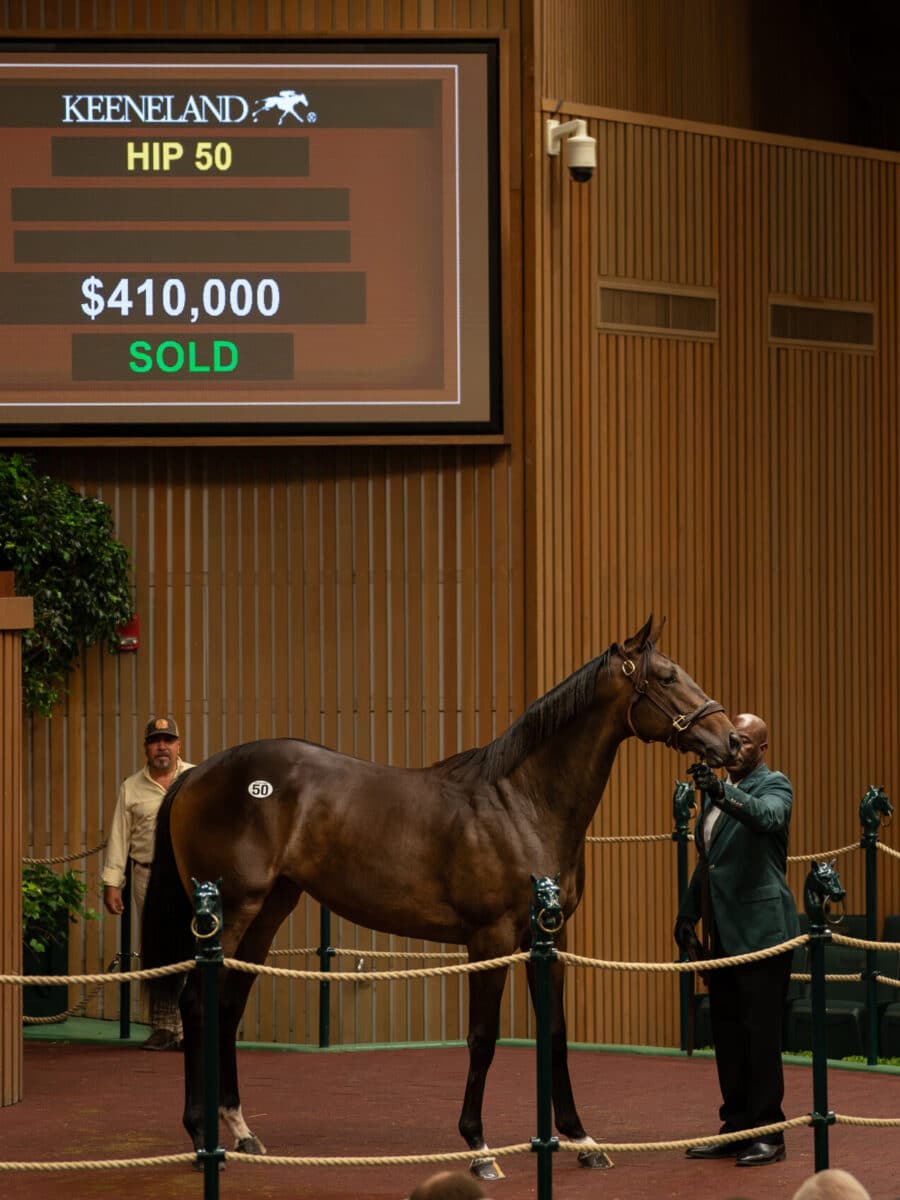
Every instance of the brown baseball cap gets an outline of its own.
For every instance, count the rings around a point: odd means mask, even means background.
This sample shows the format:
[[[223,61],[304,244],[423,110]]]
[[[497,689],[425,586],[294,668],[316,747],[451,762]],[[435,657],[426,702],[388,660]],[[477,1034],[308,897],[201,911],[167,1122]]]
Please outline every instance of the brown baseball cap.
[[[170,737],[175,739],[179,739],[180,735],[176,721],[171,717],[155,717],[150,720],[147,725],[145,731],[144,741],[147,742],[153,737],[161,735]]]

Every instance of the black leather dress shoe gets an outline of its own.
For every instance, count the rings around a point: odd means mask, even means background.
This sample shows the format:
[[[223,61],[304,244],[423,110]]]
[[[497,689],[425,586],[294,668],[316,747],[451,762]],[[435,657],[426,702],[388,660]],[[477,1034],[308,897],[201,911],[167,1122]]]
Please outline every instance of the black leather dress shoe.
[[[730,1142],[690,1147],[686,1151],[686,1157],[693,1159],[709,1160],[716,1159],[733,1158],[739,1153],[744,1151],[749,1144],[745,1142]]]
[[[773,1143],[762,1141],[753,1141],[740,1152],[736,1159],[736,1166],[747,1166],[764,1165],[781,1161],[786,1158],[786,1149],[784,1143]]]

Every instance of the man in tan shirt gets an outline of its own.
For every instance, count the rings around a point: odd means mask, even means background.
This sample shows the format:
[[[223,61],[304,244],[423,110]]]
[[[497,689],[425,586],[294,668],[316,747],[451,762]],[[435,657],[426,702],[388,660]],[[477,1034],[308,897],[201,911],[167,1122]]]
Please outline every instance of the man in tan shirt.
[[[105,866],[101,877],[104,888],[103,903],[110,915],[120,916],[124,909],[122,890],[126,876],[127,859],[132,858],[132,876],[135,900],[140,922],[152,862],[157,814],[166,791],[176,777],[193,765],[180,758],[181,741],[177,723],[172,717],[152,718],[145,729],[144,748],[147,761],[141,770],[126,778],[120,787],[107,842]],[[142,1047],[149,1050],[180,1049],[182,1037],[180,1015],[176,1005],[160,1005],[154,1003],[151,1008],[152,1031]]]

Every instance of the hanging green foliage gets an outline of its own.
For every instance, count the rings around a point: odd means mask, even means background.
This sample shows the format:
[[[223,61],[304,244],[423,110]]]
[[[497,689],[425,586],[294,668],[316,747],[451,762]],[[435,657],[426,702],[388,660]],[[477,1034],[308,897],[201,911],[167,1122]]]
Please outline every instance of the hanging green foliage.
[[[33,460],[18,454],[0,455],[0,570],[14,570],[17,594],[34,598],[34,628],[23,635],[23,695],[26,709],[46,717],[66,692],[65,679],[78,662],[81,648],[105,641],[111,652],[117,649],[120,640],[116,629],[133,615],[128,550],[115,538],[111,511],[103,501],[80,494],[65,483],[34,473]]]
[[[40,863],[24,864],[22,879],[22,915],[24,944],[37,954],[41,954],[49,943],[62,940],[69,922],[75,922],[79,916],[88,919],[96,919],[98,915],[95,910],[85,905],[86,885],[80,873],[69,870],[57,872],[48,865]]]

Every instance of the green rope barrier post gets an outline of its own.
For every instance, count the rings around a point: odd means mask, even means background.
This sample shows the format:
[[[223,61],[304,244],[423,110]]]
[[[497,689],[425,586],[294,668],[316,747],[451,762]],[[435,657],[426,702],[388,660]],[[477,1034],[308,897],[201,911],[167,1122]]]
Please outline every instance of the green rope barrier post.
[[[813,862],[806,880],[804,894],[805,910],[809,919],[809,934],[813,1036],[813,1107],[812,1120],[814,1131],[815,1166],[816,1173],[829,1167],[828,1126],[835,1122],[835,1114],[828,1109],[827,1070],[827,1040],[824,947],[831,939],[831,932],[826,923],[826,909],[831,901],[842,901],[846,894],[833,863]]]
[[[537,1154],[537,1200],[552,1200],[552,1154],[558,1150],[558,1139],[552,1135],[552,1047],[551,1014],[552,1005],[550,967],[557,957],[553,937],[562,929],[564,918],[559,902],[558,875],[554,877],[532,877],[532,899],[530,913],[532,935],[531,960],[534,964],[535,982],[534,996],[536,1017],[537,1091],[537,1136],[531,1140],[531,1150]]]
[[[673,798],[673,814],[675,826],[672,836],[677,845],[677,866],[678,894],[676,898],[676,911],[687,888],[688,882],[688,844],[690,840],[689,822],[695,803],[695,793],[691,783],[676,780]],[[684,972],[680,976],[680,1050],[690,1052],[692,1048],[690,1030],[696,978],[693,973]],[[679,961],[688,961],[688,955],[682,954]]]
[[[320,944],[316,952],[320,959],[320,971],[325,972],[330,971],[331,960],[337,952],[331,945],[331,912],[324,904],[320,908]],[[326,1048],[330,1047],[330,983],[326,980],[321,980],[319,986],[319,1048]]]
[[[876,941],[878,936],[877,921],[877,853],[878,830],[883,820],[892,816],[893,809],[883,790],[877,787],[869,787],[860,803],[859,813],[863,834],[860,843],[865,852],[866,890],[866,940]],[[876,1065],[878,1057],[877,966],[877,951],[866,948],[866,983],[868,1035],[867,1041],[868,1065]]]
[[[132,868],[130,858],[126,865],[125,881],[122,889],[123,909],[121,917],[119,969],[122,972],[130,971],[132,963],[131,912],[131,893]],[[119,1039],[127,1040],[130,1036],[130,1021],[131,987],[130,982],[126,981],[119,984]]]
[[[217,883],[192,881],[194,889],[194,915],[191,928],[197,940],[196,961],[201,978],[202,1022],[203,1033],[202,1048],[204,1090],[204,1149],[197,1151],[197,1161],[204,1174],[204,1200],[219,1200],[219,1171],[224,1163],[225,1152],[219,1142],[219,1042],[218,977],[224,957],[219,936],[222,925],[222,910],[219,889],[221,878]]]

